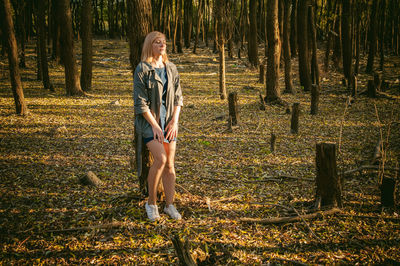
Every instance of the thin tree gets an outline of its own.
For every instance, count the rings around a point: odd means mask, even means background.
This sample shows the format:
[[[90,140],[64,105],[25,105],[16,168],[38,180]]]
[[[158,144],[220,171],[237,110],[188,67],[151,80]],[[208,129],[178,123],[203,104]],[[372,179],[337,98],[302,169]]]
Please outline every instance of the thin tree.
[[[307,20],[308,14],[308,0],[299,0],[298,4],[297,21],[297,31],[302,34],[297,35],[298,50],[299,64],[299,70],[300,84],[306,92],[311,90],[311,84],[310,65],[308,53],[308,41],[307,37],[308,29],[307,25],[308,19]]]
[[[352,79],[352,49],[351,26],[351,0],[342,0],[342,6],[341,27],[342,41],[343,71],[345,79],[348,81],[349,87]]]
[[[310,33],[311,37],[311,47],[312,51],[311,66],[311,73],[312,83],[315,84],[319,85],[319,69],[317,57],[317,52],[316,27],[315,25],[316,21],[314,18],[314,5],[310,5],[309,8],[309,17],[308,15]]]
[[[9,0],[0,0],[0,10],[1,28],[3,40],[3,44],[7,51],[8,55],[9,67],[9,71],[11,83],[11,88],[13,93],[16,109],[16,113],[20,115],[24,115],[28,114],[28,111],[24,96],[23,90],[21,82],[19,69],[18,64],[18,59],[17,44],[14,31],[14,27],[12,19],[12,15],[11,6]]]
[[[292,0],[285,0],[284,3],[284,15],[283,36],[283,46],[282,44],[284,57],[285,67],[285,88],[284,92],[289,93],[293,93],[293,89],[291,77],[291,61],[290,40],[290,22],[291,4]]]
[[[369,42],[369,51],[367,64],[366,69],[366,73],[372,73],[373,69],[374,59],[376,51],[376,44],[377,34],[376,25],[377,25],[376,21],[376,17],[378,4],[378,0],[373,0],[373,4],[372,5],[370,18],[369,31],[369,36],[368,34]]]
[[[203,4],[204,0],[199,0],[198,8],[197,13],[196,33],[195,37],[195,41],[193,51],[194,55],[196,52],[196,51],[199,39],[200,30],[203,13]]]
[[[385,28],[386,8],[386,0],[381,0],[380,13],[381,11],[380,18],[380,33],[379,39],[380,59],[380,64],[379,68],[382,72],[383,71],[384,63],[384,57],[385,37]]]
[[[217,30],[217,43],[219,54],[219,86],[220,98],[222,99],[226,99],[227,95],[226,95],[225,72],[225,39],[224,35],[225,25],[225,16],[224,12],[225,8],[225,0],[216,0],[215,5],[215,15]]]
[[[58,14],[60,26],[60,44],[62,61],[64,65],[65,74],[65,78],[66,94],[69,96],[80,95],[84,95],[80,85],[75,53],[73,39],[72,22],[70,6],[69,0],[61,0],[57,2],[58,8]]]
[[[290,32],[290,43],[291,55],[292,57],[296,57],[297,55],[297,5],[298,1],[296,0],[292,0],[292,9],[290,21],[291,21]]]
[[[281,103],[279,83],[279,74],[280,52],[280,39],[278,17],[278,0],[268,0],[267,7],[267,29],[268,49],[267,72],[266,89],[266,93],[265,102],[270,103]]]
[[[45,19],[46,21],[45,14],[45,1],[38,1],[38,33],[40,53],[40,63],[42,79],[41,79],[46,90],[55,91],[53,86],[50,81],[48,67],[47,55],[46,42],[46,24]]]
[[[258,61],[258,52],[257,31],[257,5],[258,1],[256,0],[250,0],[249,11],[249,20],[250,22],[248,40],[248,55],[250,64],[254,67],[257,67],[259,62]]]
[[[82,4],[81,17],[81,27],[82,49],[82,63],[80,80],[81,88],[85,91],[90,91],[92,83],[92,13],[91,0],[83,0]]]
[[[184,3],[184,43],[186,48],[189,48],[192,36],[193,18],[193,0],[185,0]]]

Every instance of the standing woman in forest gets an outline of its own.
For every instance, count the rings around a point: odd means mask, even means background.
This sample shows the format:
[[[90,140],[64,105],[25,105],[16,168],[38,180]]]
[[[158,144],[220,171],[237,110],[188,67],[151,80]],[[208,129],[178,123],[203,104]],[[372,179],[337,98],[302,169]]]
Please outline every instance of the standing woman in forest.
[[[161,178],[162,179],[166,201],[166,205],[163,211],[174,219],[181,220],[181,216],[173,204],[175,192],[175,176],[174,160],[176,148],[176,140],[178,132],[178,123],[179,115],[183,101],[179,75],[176,67],[173,63],[169,62],[166,51],[166,39],[164,34],[154,31],[147,35],[144,42],[141,57],[141,61],[136,68],[134,75],[134,90],[135,128],[138,136],[143,138],[143,141],[147,146],[153,156],[154,160],[147,176],[149,196],[145,206],[148,217],[151,221],[159,219],[160,217],[156,203],[157,199],[157,188]]]

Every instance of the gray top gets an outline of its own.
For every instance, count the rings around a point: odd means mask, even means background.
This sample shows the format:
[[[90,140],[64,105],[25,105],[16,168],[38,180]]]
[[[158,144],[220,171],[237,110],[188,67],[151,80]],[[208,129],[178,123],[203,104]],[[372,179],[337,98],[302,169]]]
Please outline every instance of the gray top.
[[[160,121],[160,106],[162,102],[163,84],[162,80],[156,73],[155,68],[150,63],[144,62],[140,62],[136,68],[134,75],[134,92],[133,92],[135,116],[135,129],[138,134],[145,138],[154,136],[150,125],[142,114],[149,111],[153,114],[157,121]],[[179,74],[175,65],[170,62],[166,62],[165,67],[167,75],[167,88],[165,104],[166,108],[166,124],[168,124],[172,117],[175,106],[183,106],[183,100]]]

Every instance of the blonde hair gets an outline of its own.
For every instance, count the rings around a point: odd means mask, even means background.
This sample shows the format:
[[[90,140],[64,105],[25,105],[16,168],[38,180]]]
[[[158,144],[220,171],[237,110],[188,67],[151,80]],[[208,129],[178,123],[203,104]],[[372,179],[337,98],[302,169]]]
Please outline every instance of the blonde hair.
[[[150,63],[153,59],[153,47],[152,47],[154,40],[158,38],[162,38],[166,39],[165,35],[162,33],[157,31],[153,31],[153,32],[148,33],[143,44],[142,52],[141,57],[141,61],[148,62]],[[168,62],[168,58],[166,52],[163,56],[162,54],[162,60],[164,63]]]

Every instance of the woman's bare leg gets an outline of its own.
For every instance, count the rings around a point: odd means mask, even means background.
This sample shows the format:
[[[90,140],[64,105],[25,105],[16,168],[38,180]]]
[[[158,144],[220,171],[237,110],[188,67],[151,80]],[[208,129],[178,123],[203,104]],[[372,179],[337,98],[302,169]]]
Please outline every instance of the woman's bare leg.
[[[162,179],[166,201],[166,206],[173,204],[175,192],[175,183],[176,177],[174,165],[176,146],[176,141],[172,141],[169,143],[163,143],[166,154],[167,160],[164,168],[162,174]]]
[[[153,140],[146,144],[152,154],[154,159],[154,161],[149,170],[148,176],[147,181],[148,179],[148,189],[149,191],[148,204],[152,205],[156,205],[157,197],[157,188],[162,174],[167,162],[167,155],[165,150],[163,144],[162,144],[156,140]]]

